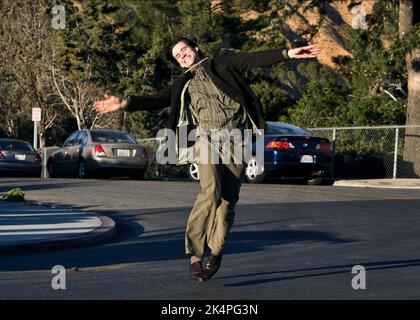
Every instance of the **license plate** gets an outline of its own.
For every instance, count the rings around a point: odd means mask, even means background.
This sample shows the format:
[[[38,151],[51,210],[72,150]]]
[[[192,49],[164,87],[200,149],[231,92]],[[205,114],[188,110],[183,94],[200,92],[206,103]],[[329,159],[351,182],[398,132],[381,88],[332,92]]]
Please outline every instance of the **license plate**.
[[[130,155],[130,150],[124,149],[117,149],[117,156],[125,157],[129,157]]]
[[[303,163],[312,163],[316,162],[314,160],[314,156],[312,155],[303,155],[301,158],[300,162]]]
[[[16,154],[15,157],[16,160],[21,161],[25,161],[26,159],[26,155],[20,155]]]

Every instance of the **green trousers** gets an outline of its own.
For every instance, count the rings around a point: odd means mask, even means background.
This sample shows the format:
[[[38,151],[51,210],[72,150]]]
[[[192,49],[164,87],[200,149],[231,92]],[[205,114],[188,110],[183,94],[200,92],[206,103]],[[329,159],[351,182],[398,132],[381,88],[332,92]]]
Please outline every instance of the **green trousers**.
[[[220,254],[226,242],[228,233],[233,224],[235,215],[234,209],[236,204],[239,199],[239,195],[243,173],[243,163],[223,163],[220,159],[219,164],[203,163],[198,163],[201,191],[198,195],[193,208],[189,216],[186,231],[186,255],[191,256],[202,257],[207,246],[213,254]],[[208,155],[211,156],[211,151]]]

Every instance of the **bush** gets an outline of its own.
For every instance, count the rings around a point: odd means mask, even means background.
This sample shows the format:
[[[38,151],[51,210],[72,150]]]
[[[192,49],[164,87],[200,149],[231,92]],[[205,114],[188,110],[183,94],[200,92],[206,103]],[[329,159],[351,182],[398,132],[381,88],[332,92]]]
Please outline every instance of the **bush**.
[[[26,200],[24,199],[25,193],[19,188],[16,188],[12,189],[5,194],[4,194],[2,198],[6,201],[15,202],[23,202]]]
[[[346,103],[344,96],[337,84],[331,80],[322,80],[320,81],[311,81],[309,82],[302,98],[298,100],[297,104],[289,110],[288,118],[288,122],[292,123],[299,126],[308,128],[336,126],[346,122],[342,118],[345,113],[344,110]]]
[[[384,165],[383,154],[373,150],[344,150],[340,152],[337,152],[335,156],[334,173],[334,177],[345,178],[372,179],[384,178],[386,174],[386,169]]]

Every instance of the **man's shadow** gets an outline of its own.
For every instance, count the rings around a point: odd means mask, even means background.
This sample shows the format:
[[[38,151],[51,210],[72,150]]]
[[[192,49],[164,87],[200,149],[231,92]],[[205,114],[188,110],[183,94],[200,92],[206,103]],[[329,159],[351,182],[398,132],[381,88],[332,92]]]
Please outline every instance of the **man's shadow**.
[[[95,246],[49,251],[35,251],[21,254],[15,253],[0,256],[0,271],[35,270],[49,270],[59,261],[61,265],[69,268],[75,266],[79,268],[85,268],[110,265],[171,260],[179,259],[184,261],[186,257],[183,251],[185,231],[184,222],[178,223],[183,227],[177,227],[145,231],[141,223],[142,219],[146,219],[148,215],[158,215],[164,213],[169,219],[171,215],[179,216],[180,212],[188,212],[189,208],[165,208],[163,209],[152,209],[136,210],[137,214],[130,213],[106,212],[117,224],[117,236],[110,242]],[[255,252],[267,250],[268,247],[308,241],[323,242],[334,244],[352,242],[353,240],[340,238],[331,233],[318,231],[298,230],[273,230],[239,231],[231,230],[227,246],[227,253],[232,254]],[[280,222],[284,220],[274,220],[273,223]],[[248,226],[242,223],[241,227]],[[185,213],[185,223],[187,218]]]
[[[224,280],[245,278],[246,280],[225,284],[228,287],[237,287],[250,286],[297,279],[322,277],[341,274],[349,274],[354,266],[355,265],[336,265],[338,266],[319,267],[303,269],[298,269],[279,271],[275,271],[255,273],[251,273],[232,276],[220,277],[216,279]],[[364,267],[366,272],[376,270],[397,269],[415,267],[420,267],[420,259],[411,259],[409,260],[380,261],[361,263],[357,264]],[[265,276],[272,276],[268,278],[260,279]],[[295,275],[294,273],[299,273]]]

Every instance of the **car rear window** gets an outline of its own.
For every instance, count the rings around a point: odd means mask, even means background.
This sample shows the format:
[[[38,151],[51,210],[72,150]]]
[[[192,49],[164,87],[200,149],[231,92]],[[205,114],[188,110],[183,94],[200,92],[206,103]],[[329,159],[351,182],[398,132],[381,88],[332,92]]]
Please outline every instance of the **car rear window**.
[[[272,124],[268,124],[268,133],[271,134],[276,134],[289,135],[287,134],[294,135],[312,135],[312,133],[299,127],[297,127],[290,125]]]
[[[0,150],[20,151],[34,151],[33,147],[30,144],[21,142],[7,141],[0,141]]]
[[[136,140],[127,133],[122,132],[102,131],[92,131],[92,140],[95,142],[99,142],[120,143],[127,143],[136,144],[137,142]]]

